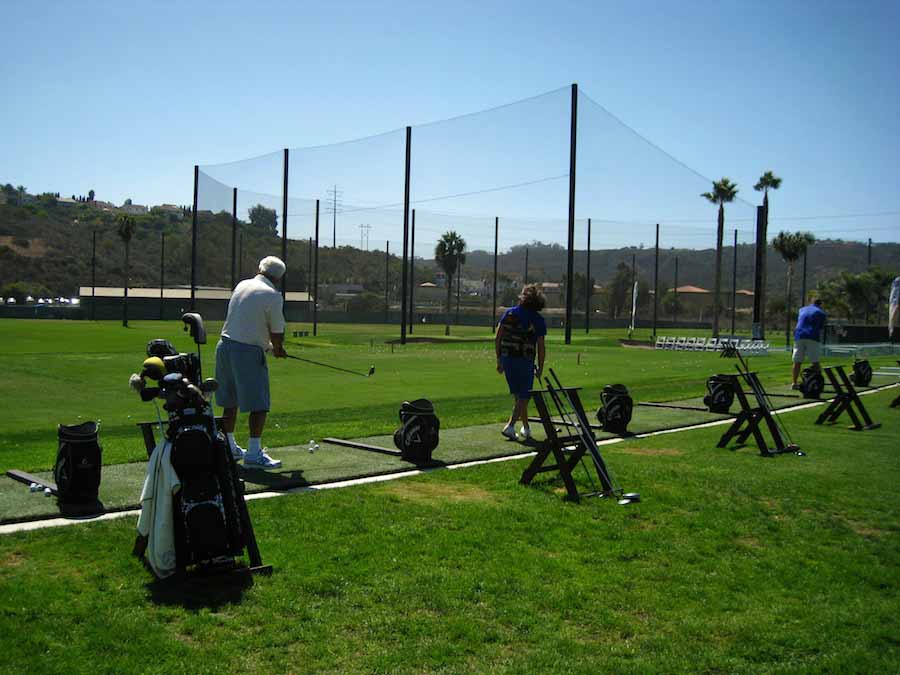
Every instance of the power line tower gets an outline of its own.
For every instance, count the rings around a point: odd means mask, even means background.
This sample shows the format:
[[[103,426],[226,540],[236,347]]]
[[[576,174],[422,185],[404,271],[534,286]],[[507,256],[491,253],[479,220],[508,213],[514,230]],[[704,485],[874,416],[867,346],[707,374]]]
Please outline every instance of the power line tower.
[[[343,195],[343,191],[338,189],[337,185],[336,185],[326,191],[325,209],[326,213],[330,211],[333,217],[333,247],[337,248],[336,239],[336,215],[343,207],[342,197]]]
[[[367,224],[359,224],[360,234],[360,250],[363,250],[363,243],[365,240],[365,251],[369,251],[369,235],[371,228],[371,226]]]

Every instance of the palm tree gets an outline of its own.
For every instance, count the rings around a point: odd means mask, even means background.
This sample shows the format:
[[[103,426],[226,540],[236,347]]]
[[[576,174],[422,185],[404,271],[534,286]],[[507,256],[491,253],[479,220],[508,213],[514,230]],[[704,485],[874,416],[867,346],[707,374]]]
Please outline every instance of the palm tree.
[[[24,198],[26,193],[26,189],[23,185],[19,185],[16,189],[17,197],[17,205],[22,206],[24,202]]]
[[[760,178],[757,184],[753,185],[755,190],[764,192],[763,206],[766,212],[768,212],[768,190],[771,189],[775,190],[779,189],[782,182],[782,178],[775,176],[773,172],[770,170],[764,173]]]
[[[120,214],[117,219],[117,232],[124,244],[125,250],[124,273],[124,291],[123,314],[123,327],[128,327],[128,288],[130,268],[130,243],[132,239],[136,228],[134,220],[126,214]]]
[[[792,312],[791,306],[794,269],[796,261],[805,254],[807,248],[815,243],[815,236],[808,232],[800,232],[790,233],[782,231],[772,241],[773,248],[779,253],[787,265],[786,304],[785,336],[786,344],[790,345],[790,324]]]
[[[714,299],[713,323],[712,327],[713,337],[719,337],[719,322],[721,283],[722,251],[724,227],[724,204],[732,202],[738,192],[737,184],[731,182],[729,178],[723,177],[720,181],[713,181],[713,188],[711,192],[702,193],[701,196],[714,204],[718,204],[717,239],[715,264]]]
[[[435,260],[443,270],[446,276],[447,299],[446,304],[446,316],[445,335],[450,336],[450,321],[452,286],[453,278],[459,266],[465,262],[466,241],[454,231],[450,231],[442,235],[435,249]]]

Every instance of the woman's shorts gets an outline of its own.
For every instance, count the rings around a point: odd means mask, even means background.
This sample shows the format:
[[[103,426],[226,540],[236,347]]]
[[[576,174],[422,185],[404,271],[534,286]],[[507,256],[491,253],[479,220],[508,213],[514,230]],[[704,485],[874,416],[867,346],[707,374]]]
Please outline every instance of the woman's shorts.
[[[510,393],[516,396],[517,400],[529,400],[534,378],[534,362],[530,359],[518,357],[502,357],[501,362],[503,369],[509,388]]]

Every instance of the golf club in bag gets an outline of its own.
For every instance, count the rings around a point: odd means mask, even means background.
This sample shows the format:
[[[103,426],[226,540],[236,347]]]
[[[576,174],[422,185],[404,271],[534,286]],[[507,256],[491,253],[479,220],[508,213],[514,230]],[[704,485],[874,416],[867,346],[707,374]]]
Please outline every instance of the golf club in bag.
[[[600,394],[601,405],[596,414],[598,420],[605,431],[620,435],[627,433],[627,427],[632,418],[633,408],[633,400],[624,384],[605,385]]]
[[[141,373],[132,375],[129,383],[145,402],[163,399],[168,423],[160,425],[163,436],[151,455],[141,500],[142,507],[134,553],[147,561],[157,576],[163,578],[179,573],[208,571],[271,572],[271,567],[262,564],[244,497],[244,487],[224,434],[217,430],[210,397],[218,385],[213,378],[202,380],[199,345],[206,343],[206,334],[200,314],[188,313],[181,318],[198,347],[197,353],[179,353],[164,339],[149,342]],[[249,568],[238,567],[236,560],[246,549],[251,563]],[[165,463],[170,465],[178,483],[169,490],[167,482],[172,480]],[[173,496],[170,509],[163,506],[169,503],[160,497],[168,490]],[[171,546],[168,537],[158,536],[158,532],[171,532]],[[156,386],[147,386],[147,379],[156,381]]]
[[[873,370],[868,360],[864,359],[856,359],[853,364],[850,379],[854,387],[868,387],[871,382],[873,375]]]
[[[425,399],[418,399],[411,402],[407,401],[403,402],[399,411],[401,426],[394,432],[394,443],[401,452],[401,456],[404,460],[419,464],[429,464],[432,460],[432,453],[439,443],[440,422],[434,411],[432,401]]]
[[[800,390],[803,397],[807,399],[819,399],[824,391],[825,385],[825,380],[820,368],[817,366],[813,366],[804,369],[801,374]]]

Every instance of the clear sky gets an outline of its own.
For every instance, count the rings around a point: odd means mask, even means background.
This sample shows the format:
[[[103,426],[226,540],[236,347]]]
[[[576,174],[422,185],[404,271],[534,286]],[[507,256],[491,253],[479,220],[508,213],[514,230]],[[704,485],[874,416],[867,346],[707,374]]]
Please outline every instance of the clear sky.
[[[689,0],[645,2],[243,2],[29,2],[1,0],[0,51],[3,100],[0,110],[0,181],[24,185],[32,192],[86,193],[93,188],[101,200],[190,203],[193,164],[216,164],[291,148],[328,144],[478,111],[564,87],[574,82],[594,101],[695,172],[712,179],[726,175],[738,183],[747,202],[760,201],[752,186],[764,169],[773,169],[785,182],[772,198],[774,227],[804,228],[825,236],[886,241],[900,239],[900,1],[693,2]],[[567,146],[551,149],[541,126],[553,125],[567,138],[566,90],[551,105],[489,118],[479,133],[495,139],[490,171],[464,171],[459,161],[414,178],[418,197],[452,194],[558,175],[567,171]],[[586,138],[579,162],[579,215],[628,221],[631,210],[589,189],[606,182],[622,195],[625,183],[644,178],[644,195],[662,194],[684,181],[684,199],[714,222],[714,210],[696,197],[706,184],[657,152],[631,151],[643,142],[618,129],[618,142],[605,143],[603,111],[584,100],[578,109]],[[459,150],[486,167],[473,148],[457,145],[453,124],[414,130],[414,152]],[[379,202],[381,195],[366,195],[362,177],[339,177],[346,202],[357,204]],[[378,143],[357,155],[344,149],[346,161],[381,171]],[[330,179],[321,162],[311,190],[299,197],[323,196]],[[440,203],[443,210],[499,209],[498,202]],[[516,138],[516,150],[504,156],[499,146],[504,133]],[[339,236],[358,242],[355,223]],[[654,221],[654,213],[641,213],[635,221]],[[310,175],[301,157],[297,176]],[[747,205],[732,212],[750,218]],[[445,139],[428,145],[428,133]]]

